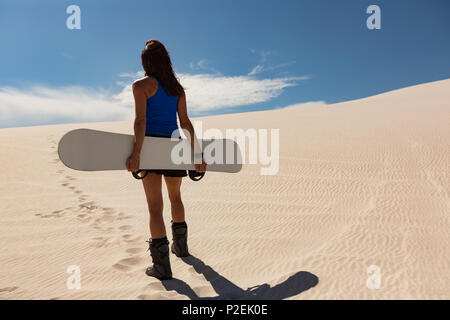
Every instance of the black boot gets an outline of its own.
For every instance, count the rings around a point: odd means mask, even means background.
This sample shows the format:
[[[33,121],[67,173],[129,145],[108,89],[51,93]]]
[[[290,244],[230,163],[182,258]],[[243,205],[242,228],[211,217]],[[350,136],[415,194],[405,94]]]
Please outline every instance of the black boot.
[[[166,280],[172,278],[172,273],[170,265],[168,240],[155,244],[152,243],[150,238],[149,244],[149,248],[150,252],[153,262],[153,266],[147,268],[146,273],[149,276],[155,277],[161,280]]]
[[[171,246],[171,251],[178,257],[185,257],[189,256],[187,241],[187,227],[186,223],[179,225],[181,224],[174,224],[172,221],[172,228],[173,242]]]

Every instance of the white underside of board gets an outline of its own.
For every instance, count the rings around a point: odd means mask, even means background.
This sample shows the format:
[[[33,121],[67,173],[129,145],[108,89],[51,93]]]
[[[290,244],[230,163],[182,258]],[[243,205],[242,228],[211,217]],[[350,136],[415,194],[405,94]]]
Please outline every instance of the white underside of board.
[[[126,170],[126,161],[133,151],[134,136],[88,129],[78,129],[69,132],[62,137],[58,146],[58,153],[61,160],[66,166],[76,170],[91,171],[114,170]],[[194,170],[193,157],[183,163],[178,163],[181,159],[179,150],[183,148],[191,153],[190,145],[188,140],[173,140],[169,138],[151,137],[145,137],[140,158],[140,169],[177,169]],[[204,156],[207,166],[207,171],[229,172],[231,173],[240,171],[242,164],[241,154],[237,143],[229,139],[215,139],[213,140],[199,140],[203,146]]]

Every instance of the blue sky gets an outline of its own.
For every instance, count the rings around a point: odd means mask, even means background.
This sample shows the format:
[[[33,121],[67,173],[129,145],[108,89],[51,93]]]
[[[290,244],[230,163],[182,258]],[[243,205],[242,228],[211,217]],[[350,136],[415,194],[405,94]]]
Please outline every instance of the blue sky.
[[[0,5],[0,127],[91,121],[129,120],[134,111],[129,86],[140,70],[140,52],[148,38],[160,39],[170,52],[175,70],[188,90],[188,106],[191,116],[270,109],[305,103],[334,103],[368,96],[411,85],[448,78],[450,74],[450,18],[450,0],[383,1],[349,0],[277,0],[254,1],[247,0],[139,1],[97,0],[47,1],[1,0]],[[66,8],[73,3],[81,8],[81,30],[69,30],[66,26]],[[373,3],[381,8],[381,30],[369,30],[366,26],[366,8]]]

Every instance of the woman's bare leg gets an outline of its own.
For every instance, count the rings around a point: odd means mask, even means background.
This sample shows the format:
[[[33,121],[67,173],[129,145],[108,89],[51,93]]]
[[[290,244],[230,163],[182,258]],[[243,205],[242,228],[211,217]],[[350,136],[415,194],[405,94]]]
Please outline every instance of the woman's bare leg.
[[[166,232],[163,217],[163,200],[161,186],[162,188],[162,176],[158,174],[152,173],[148,173],[147,177],[143,179],[143,183],[148,205],[150,215],[149,224],[151,237],[155,239],[158,238],[162,238],[166,236]]]
[[[181,187],[182,177],[170,177],[164,176],[167,187],[169,198],[171,203],[171,207],[172,221],[175,222],[185,222],[185,212],[183,204],[181,198]]]

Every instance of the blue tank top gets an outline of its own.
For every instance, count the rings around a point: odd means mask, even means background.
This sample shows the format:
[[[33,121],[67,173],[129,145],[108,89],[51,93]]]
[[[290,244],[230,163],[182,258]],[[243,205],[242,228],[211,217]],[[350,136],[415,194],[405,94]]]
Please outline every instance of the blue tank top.
[[[178,129],[177,118],[177,114],[178,98],[167,93],[157,79],[153,77],[156,81],[158,85],[158,88],[155,94],[146,101],[146,136],[149,135],[165,136],[170,137],[174,130]]]

